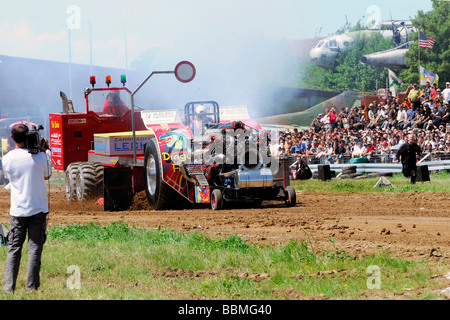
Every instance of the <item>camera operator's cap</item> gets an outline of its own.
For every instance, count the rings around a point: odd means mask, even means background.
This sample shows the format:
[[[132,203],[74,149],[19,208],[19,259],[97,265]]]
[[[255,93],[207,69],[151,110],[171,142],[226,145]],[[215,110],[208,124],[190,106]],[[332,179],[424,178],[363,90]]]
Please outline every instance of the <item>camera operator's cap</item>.
[[[446,85],[450,85],[450,82],[446,82]]]

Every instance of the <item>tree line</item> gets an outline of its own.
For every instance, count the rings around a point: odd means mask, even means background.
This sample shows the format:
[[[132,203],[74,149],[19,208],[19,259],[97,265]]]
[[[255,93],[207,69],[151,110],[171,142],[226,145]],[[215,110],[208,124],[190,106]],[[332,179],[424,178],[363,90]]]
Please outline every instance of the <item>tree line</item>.
[[[394,39],[385,39],[379,34],[368,39],[357,36],[351,49],[340,53],[336,60],[336,66],[334,70],[325,70],[309,61],[303,65],[297,75],[295,86],[301,88],[343,92],[349,90],[360,92],[369,92],[386,87],[386,81],[388,74],[388,68],[365,65],[360,62],[363,55],[394,48]],[[406,62],[407,68],[402,70],[393,70],[403,82],[399,90],[405,89],[411,83],[419,83],[419,49],[420,51],[420,65],[427,69],[439,75],[439,87],[445,88],[445,82],[450,80],[450,40],[448,36],[450,32],[450,1],[432,0],[432,10],[428,12],[418,11],[416,17],[411,20],[414,26],[426,35],[436,40],[432,49],[418,47],[418,33],[413,33],[410,38],[415,41],[406,55]]]

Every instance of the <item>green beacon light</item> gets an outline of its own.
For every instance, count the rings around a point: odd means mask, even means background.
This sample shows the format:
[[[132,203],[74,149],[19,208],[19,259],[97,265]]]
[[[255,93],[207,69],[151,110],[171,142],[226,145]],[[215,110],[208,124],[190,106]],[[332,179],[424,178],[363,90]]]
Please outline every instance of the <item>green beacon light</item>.
[[[121,82],[123,85],[124,87],[126,83],[126,75],[121,75]]]

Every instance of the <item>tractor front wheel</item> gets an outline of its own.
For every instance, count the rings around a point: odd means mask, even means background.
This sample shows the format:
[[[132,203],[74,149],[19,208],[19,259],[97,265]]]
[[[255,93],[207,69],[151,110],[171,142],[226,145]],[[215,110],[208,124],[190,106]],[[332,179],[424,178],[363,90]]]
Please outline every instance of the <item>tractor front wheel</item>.
[[[221,210],[223,207],[223,195],[220,189],[214,189],[211,194],[211,208],[214,210]]]
[[[290,207],[294,207],[296,204],[296,193],[295,188],[291,186],[287,186],[285,190],[285,194],[286,196],[285,200],[286,206]]]
[[[145,188],[148,202],[153,209],[157,210],[168,209],[174,206],[174,197],[171,197],[172,193],[171,187],[164,182],[163,179],[161,163],[157,148],[153,140],[150,140],[147,144],[145,149],[144,158],[145,180]]]

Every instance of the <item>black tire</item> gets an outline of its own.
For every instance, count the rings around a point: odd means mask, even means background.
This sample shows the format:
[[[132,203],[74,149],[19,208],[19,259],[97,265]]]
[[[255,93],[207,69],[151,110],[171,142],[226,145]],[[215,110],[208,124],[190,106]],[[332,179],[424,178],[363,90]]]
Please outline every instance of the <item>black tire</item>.
[[[69,202],[77,199],[76,194],[76,177],[78,170],[78,168],[81,163],[82,162],[73,162],[67,167],[65,175],[65,188],[66,198]]]
[[[0,185],[1,185],[5,184],[5,180],[6,180],[4,175],[3,170],[0,169]]]
[[[168,184],[163,181],[161,160],[160,158],[160,154],[153,140],[150,140],[147,144],[145,149],[144,158],[145,183],[145,187],[148,203],[155,210],[160,210],[169,209],[177,204],[174,198],[170,196],[175,193]]]
[[[290,207],[294,207],[296,204],[296,193],[295,188],[291,186],[287,186],[285,190],[286,198],[285,200],[286,206]]]
[[[220,189],[214,189],[211,194],[211,208],[214,210],[219,210],[223,209],[223,195]]]
[[[344,167],[342,170],[342,174],[349,174],[356,173],[357,167],[355,166],[351,166],[347,167]]]
[[[86,162],[84,163],[80,163],[78,169],[76,177],[76,194],[78,201],[83,201],[88,200],[103,194],[103,167],[100,163],[92,162]]]

